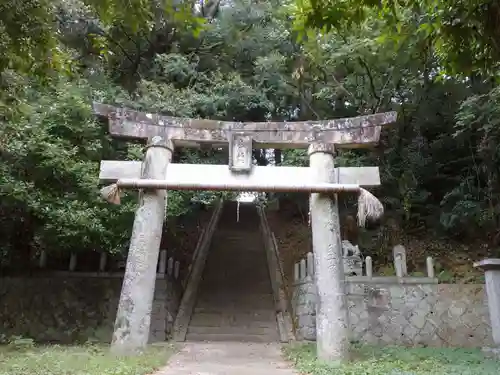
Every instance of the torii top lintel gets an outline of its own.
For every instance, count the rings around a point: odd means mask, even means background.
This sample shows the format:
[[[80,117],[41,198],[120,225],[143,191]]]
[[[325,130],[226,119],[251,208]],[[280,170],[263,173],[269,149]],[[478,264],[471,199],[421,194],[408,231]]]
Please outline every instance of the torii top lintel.
[[[231,134],[242,132],[251,136],[254,143],[258,148],[307,148],[311,142],[318,141],[329,144],[334,144],[340,148],[352,148],[373,146],[378,143],[382,126],[395,122],[397,118],[397,112],[388,112],[356,117],[319,121],[289,122],[249,122],[243,123],[212,120],[170,117],[97,103],[93,103],[94,114],[108,118],[110,134],[115,137],[134,139],[147,139],[157,135],[168,137],[177,145],[183,147],[197,147],[201,144],[211,144],[216,147],[225,145],[229,142]]]

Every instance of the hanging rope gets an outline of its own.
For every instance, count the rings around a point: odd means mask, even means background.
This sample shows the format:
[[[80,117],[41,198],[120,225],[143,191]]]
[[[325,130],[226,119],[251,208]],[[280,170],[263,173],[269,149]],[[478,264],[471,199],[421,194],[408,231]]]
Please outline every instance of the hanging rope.
[[[315,186],[321,188],[317,190],[323,190],[323,193],[352,192],[358,192],[358,224],[361,228],[365,226],[367,219],[376,220],[380,218],[384,212],[384,208],[381,202],[370,192],[358,186],[352,185],[346,185],[327,184],[320,186]],[[130,180],[120,180],[115,183],[101,189],[101,196],[109,202],[115,204],[120,204],[120,188],[136,188],[165,189],[168,187],[165,181],[157,180],[132,179]],[[239,222],[240,201],[237,202],[237,222]],[[290,191],[301,191],[300,187],[290,187]],[[210,186],[209,189],[217,190],[221,186]],[[303,192],[310,192],[315,187],[309,187]],[[311,226],[311,215],[309,211],[308,225]],[[202,187],[202,183],[197,188]],[[172,186],[174,189],[178,186]]]
[[[384,210],[383,204],[373,194],[366,190],[360,187],[358,198],[358,210],[357,214],[358,218],[358,227],[364,227],[367,219],[373,220],[377,220],[383,216]]]

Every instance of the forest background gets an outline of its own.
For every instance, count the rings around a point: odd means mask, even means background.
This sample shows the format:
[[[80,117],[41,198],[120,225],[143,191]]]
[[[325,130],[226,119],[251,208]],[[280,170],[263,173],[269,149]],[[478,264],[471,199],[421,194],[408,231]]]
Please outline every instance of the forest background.
[[[126,253],[137,200],[131,192],[120,206],[111,206],[99,198],[97,180],[100,159],[141,160],[143,145],[110,139],[105,125],[92,114],[91,102],[98,101],[175,116],[241,121],[290,121],[327,119],[398,110],[398,123],[383,131],[380,145],[372,150],[342,151],[337,162],[343,166],[379,165],[383,185],[374,191],[386,208],[385,220],[355,234],[363,254],[375,256],[383,268],[394,244],[404,243],[417,263],[429,255],[437,256],[439,276],[448,280],[473,280],[471,260],[489,254],[500,255],[500,167],[500,87],[498,77],[500,7],[493,1],[436,1],[306,0],[286,1],[270,0],[196,1],[148,0],[4,0],[0,7],[0,269],[28,269],[41,249],[53,254],[96,251]],[[201,202],[210,202],[219,193],[169,192],[167,229],[175,235],[176,220],[198,214]],[[255,164],[308,165],[304,150],[255,150]],[[224,163],[228,155],[218,150],[182,150],[175,150],[175,162]],[[308,234],[306,196],[280,195],[293,222]],[[353,204],[343,201],[344,224]],[[291,237],[284,246],[294,247],[297,240]]]

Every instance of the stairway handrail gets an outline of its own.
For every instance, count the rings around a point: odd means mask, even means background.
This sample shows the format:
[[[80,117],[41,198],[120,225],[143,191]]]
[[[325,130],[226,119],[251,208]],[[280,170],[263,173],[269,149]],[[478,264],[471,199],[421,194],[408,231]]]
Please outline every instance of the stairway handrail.
[[[276,260],[276,264],[281,277],[281,279],[278,286],[282,288],[285,295],[285,301],[286,307],[290,315],[292,325],[292,329],[295,336],[297,330],[297,326],[293,307],[291,294],[289,289],[285,281],[286,280],[281,259],[279,255],[278,246],[274,232],[270,229],[266,213],[264,209],[261,205],[258,205],[258,210],[260,215],[262,228],[266,239],[266,246],[270,247]],[[280,296],[277,297],[281,300]]]
[[[185,278],[182,281],[182,286],[184,290],[191,275],[192,271],[192,267],[204,246],[208,245],[207,244],[207,239],[212,237],[213,233],[215,229],[215,224],[217,223],[223,204],[223,200],[219,199],[215,205],[213,213],[207,225],[203,228],[192,256],[191,262],[188,267],[188,271]]]
[[[173,338],[177,341],[184,341],[186,336],[187,328],[192,312],[196,298],[198,286],[201,279],[208,251],[211,244],[212,237],[219,220],[223,205],[223,200],[219,200],[211,219],[203,233],[204,237],[199,243],[199,249],[195,249],[194,258],[187,276],[183,293],[174,323],[173,330]]]

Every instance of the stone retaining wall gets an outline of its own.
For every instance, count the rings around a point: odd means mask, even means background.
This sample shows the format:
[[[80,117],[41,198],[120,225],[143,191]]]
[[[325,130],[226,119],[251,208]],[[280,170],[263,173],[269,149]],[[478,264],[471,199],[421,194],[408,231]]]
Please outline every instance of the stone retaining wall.
[[[411,346],[457,347],[484,347],[492,344],[491,328],[486,297],[483,285],[469,285],[425,283],[426,278],[412,278],[378,277],[370,280],[366,277],[353,278],[346,283],[351,335],[352,340],[373,344],[393,344]],[[315,286],[310,277],[295,284],[293,303],[300,338],[306,340],[315,340],[316,335],[315,324],[315,307],[316,299]]]
[[[40,342],[51,342],[66,343],[91,340],[110,342],[122,284],[122,276],[102,276],[98,277],[80,276],[76,273],[69,273],[65,275],[50,275],[34,277],[14,277],[0,278],[0,336],[7,338],[13,336],[20,336],[32,338]],[[165,340],[177,312],[180,296],[180,289],[176,282],[163,275],[157,278],[152,315],[150,341],[155,342]]]

